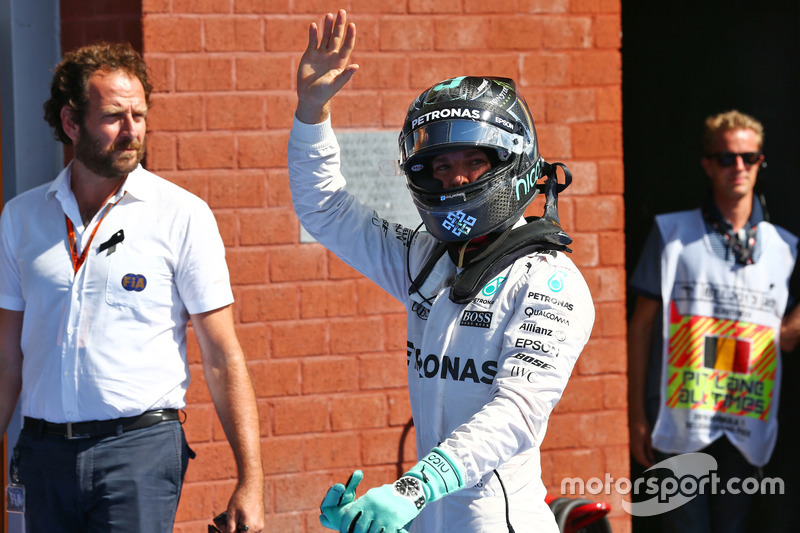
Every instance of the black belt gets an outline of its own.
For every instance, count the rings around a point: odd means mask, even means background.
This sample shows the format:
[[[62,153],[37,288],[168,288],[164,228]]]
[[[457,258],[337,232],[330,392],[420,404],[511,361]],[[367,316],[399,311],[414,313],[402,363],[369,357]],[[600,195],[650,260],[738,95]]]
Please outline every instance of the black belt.
[[[134,430],[146,428],[164,421],[179,420],[179,414],[177,409],[163,409],[149,411],[137,416],[119,418],[110,420],[62,423],[53,423],[34,418],[24,417],[24,429],[50,434],[59,435],[69,439],[99,437],[115,435]]]

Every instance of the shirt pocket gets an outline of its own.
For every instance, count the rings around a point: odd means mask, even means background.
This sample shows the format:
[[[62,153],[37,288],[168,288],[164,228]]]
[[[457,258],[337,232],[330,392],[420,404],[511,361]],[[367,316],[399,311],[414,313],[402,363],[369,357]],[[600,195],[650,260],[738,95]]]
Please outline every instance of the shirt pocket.
[[[127,307],[136,309],[153,308],[165,305],[170,305],[173,295],[172,272],[163,258],[130,257],[134,254],[113,254],[110,259],[106,283],[106,301],[109,305]]]

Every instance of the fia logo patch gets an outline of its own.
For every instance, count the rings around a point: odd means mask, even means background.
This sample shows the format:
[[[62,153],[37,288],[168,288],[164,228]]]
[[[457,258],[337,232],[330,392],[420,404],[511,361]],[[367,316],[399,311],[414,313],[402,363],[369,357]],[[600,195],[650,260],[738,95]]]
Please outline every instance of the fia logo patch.
[[[123,276],[121,283],[122,287],[127,291],[140,292],[144,290],[147,284],[146,276],[139,274],[134,274],[130,273]]]

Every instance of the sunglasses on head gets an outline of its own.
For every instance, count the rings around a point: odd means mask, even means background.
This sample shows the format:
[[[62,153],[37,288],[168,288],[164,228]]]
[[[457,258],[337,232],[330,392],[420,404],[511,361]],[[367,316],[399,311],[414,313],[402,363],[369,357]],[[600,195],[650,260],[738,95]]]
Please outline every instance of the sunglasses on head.
[[[760,152],[747,152],[743,153],[721,152],[710,154],[706,157],[716,160],[719,166],[726,167],[735,166],[737,163],[737,158],[741,157],[744,164],[748,166],[759,163],[763,157],[763,153],[759,151]]]

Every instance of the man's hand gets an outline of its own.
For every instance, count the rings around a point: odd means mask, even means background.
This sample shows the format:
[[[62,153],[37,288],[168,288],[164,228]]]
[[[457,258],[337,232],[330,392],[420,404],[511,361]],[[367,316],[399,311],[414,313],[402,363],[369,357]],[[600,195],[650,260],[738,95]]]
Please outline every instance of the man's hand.
[[[339,10],[334,21],[334,16],[328,12],[324,19],[321,40],[316,22],[309,26],[308,46],[300,61],[297,74],[298,105],[296,115],[300,121],[310,124],[317,124],[327,119],[330,112],[330,100],[352,77],[358,69],[358,64],[349,64],[350,56],[354,48],[356,31],[353,23],[347,24],[345,10]]]
[[[649,424],[643,416],[638,417],[631,415],[629,420],[630,442],[630,447],[631,453],[635,460],[645,467],[648,468],[654,464],[654,457],[651,439],[651,429]]]

